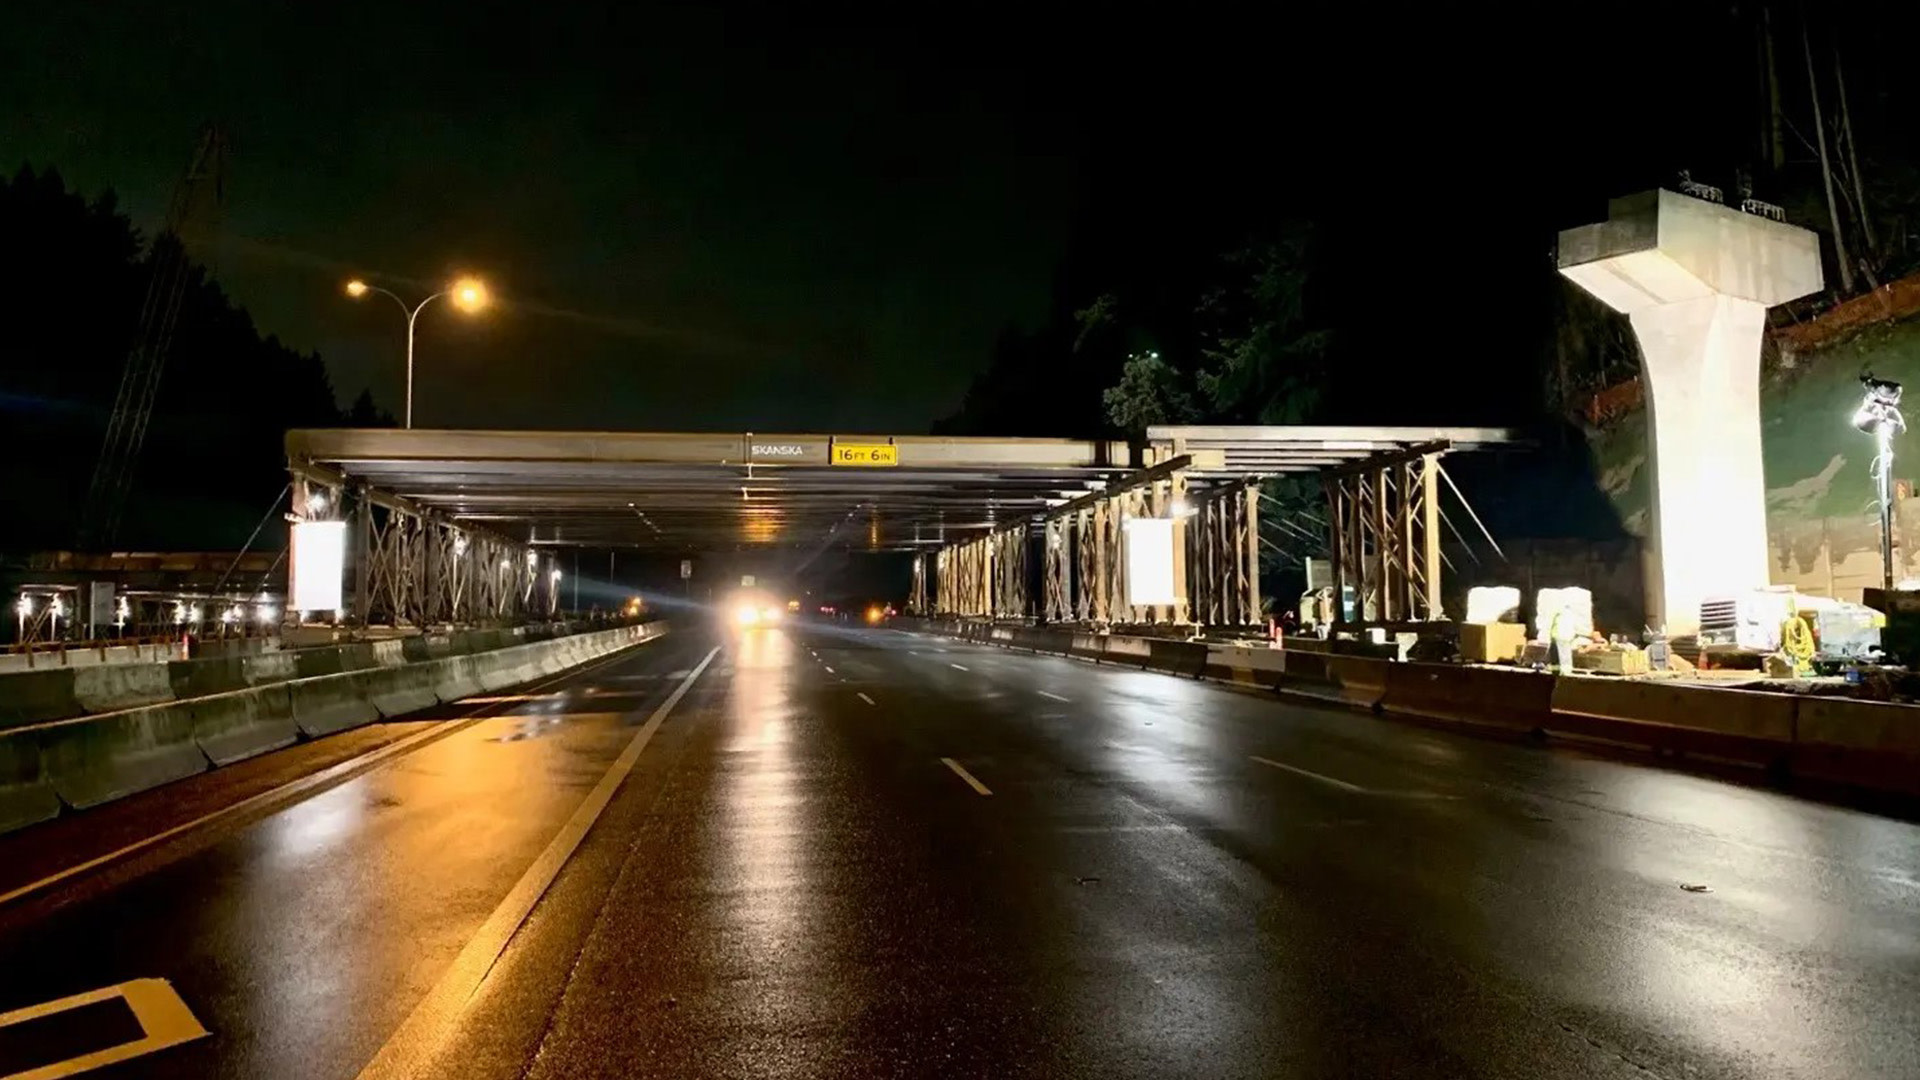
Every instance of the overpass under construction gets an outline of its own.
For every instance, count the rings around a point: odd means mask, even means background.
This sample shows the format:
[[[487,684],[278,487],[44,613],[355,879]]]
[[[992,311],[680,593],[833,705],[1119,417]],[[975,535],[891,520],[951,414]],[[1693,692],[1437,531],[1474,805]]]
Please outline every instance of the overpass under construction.
[[[918,612],[1110,625],[1248,626],[1260,622],[1261,480],[1291,474],[1317,474],[1325,495],[1324,516],[1303,512],[1325,544],[1335,585],[1351,589],[1371,621],[1408,623],[1440,616],[1440,456],[1510,442],[1506,431],[1462,427],[1153,427],[1144,441],[740,433],[650,433],[320,429],[291,431],[286,440],[296,521],[346,521],[343,606],[360,625],[440,625],[538,616],[559,607],[556,552],[581,547],[692,554],[762,547],[823,547],[912,553],[912,608]],[[1135,523],[1152,521],[1163,586],[1144,598],[1140,586],[1146,541],[1129,537]]]

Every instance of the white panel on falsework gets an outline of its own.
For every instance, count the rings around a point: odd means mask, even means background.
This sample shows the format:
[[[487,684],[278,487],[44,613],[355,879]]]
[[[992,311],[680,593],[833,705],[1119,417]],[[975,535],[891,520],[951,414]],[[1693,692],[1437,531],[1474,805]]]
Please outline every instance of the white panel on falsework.
[[[291,531],[289,608],[298,611],[336,611],[343,608],[343,588],[346,523],[341,521],[306,521],[293,523]]]
[[[1174,523],[1173,519],[1135,518],[1126,522],[1127,581],[1128,603],[1134,605],[1170,605],[1176,602],[1174,583]]]

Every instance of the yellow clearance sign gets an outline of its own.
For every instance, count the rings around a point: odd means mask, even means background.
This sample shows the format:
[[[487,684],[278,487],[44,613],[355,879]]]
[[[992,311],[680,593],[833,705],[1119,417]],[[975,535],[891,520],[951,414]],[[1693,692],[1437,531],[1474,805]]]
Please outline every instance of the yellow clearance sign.
[[[835,442],[832,446],[831,464],[837,466],[872,467],[890,467],[899,465],[897,446],[889,444],[855,444]]]

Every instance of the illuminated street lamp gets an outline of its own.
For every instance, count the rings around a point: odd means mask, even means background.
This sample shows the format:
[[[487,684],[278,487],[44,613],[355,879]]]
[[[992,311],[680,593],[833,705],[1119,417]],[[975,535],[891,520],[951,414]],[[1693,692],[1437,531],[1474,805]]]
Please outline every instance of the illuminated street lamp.
[[[1892,495],[1893,437],[1905,431],[1904,419],[1899,409],[1902,393],[1901,383],[1875,378],[1870,372],[1860,376],[1866,397],[1851,419],[1855,427],[1875,437],[1877,450],[1870,474],[1875,481],[1880,517],[1884,588],[1890,591],[1894,583],[1892,548]]]
[[[449,297],[454,305],[469,314],[476,314],[490,304],[490,296],[484,283],[477,278],[468,276],[457,279],[446,288],[427,297],[411,307],[396,294],[382,287],[371,285],[360,279],[352,279],[345,284],[347,296],[358,299],[371,292],[385,295],[398,304],[407,317],[407,358],[404,427],[412,428],[412,418],[415,324],[419,313],[436,298]]]

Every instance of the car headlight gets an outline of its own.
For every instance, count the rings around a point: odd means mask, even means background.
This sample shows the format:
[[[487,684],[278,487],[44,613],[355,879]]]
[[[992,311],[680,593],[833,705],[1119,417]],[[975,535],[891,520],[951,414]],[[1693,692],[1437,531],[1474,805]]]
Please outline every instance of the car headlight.
[[[760,617],[760,610],[751,605],[742,604],[735,609],[735,619],[738,624],[744,626],[751,626],[756,624]]]

